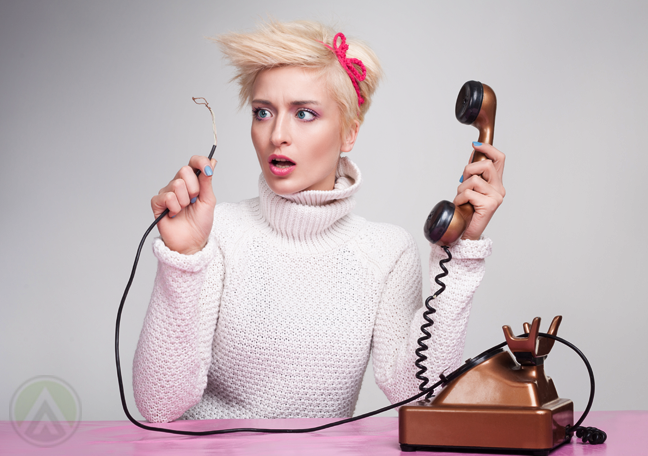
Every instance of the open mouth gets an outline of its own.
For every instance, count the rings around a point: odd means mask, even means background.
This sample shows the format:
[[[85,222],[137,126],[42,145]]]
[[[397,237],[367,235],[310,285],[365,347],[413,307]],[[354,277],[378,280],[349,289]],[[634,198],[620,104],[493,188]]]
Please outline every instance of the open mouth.
[[[295,164],[295,163],[288,159],[284,158],[273,158],[270,162],[272,165],[280,169],[286,169],[296,165]]]
[[[279,177],[285,177],[292,173],[296,167],[296,163],[287,157],[280,155],[272,154],[268,159],[270,171],[275,175]]]

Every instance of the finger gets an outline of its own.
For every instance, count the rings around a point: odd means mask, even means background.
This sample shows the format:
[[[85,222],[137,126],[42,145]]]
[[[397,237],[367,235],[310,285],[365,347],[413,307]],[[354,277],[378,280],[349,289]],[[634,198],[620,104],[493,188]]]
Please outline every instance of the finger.
[[[198,199],[199,201],[215,205],[215,196],[213,192],[212,183],[213,170],[218,162],[214,159],[210,159],[203,156],[192,156],[188,165],[196,171],[200,171],[197,178],[199,186]]]
[[[503,202],[504,196],[500,193],[484,180],[480,179],[475,176],[460,186],[461,188],[464,184],[468,184],[459,191],[454,200],[454,205],[461,205],[467,203],[472,204],[475,209],[481,208],[488,209],[497,209]]]
[[[189,205],[191,198],[189,194],[187,180],[180,178],[177,179],[175,179],[170,183],[171,191],[175,196],[182,209],[183,208]]]
[[[216,160],[214,159],[210,160],[209,158],[204,156],[195,155],[191,157],[189,162],[189,166],[201,174],[205,174],[207,177],[211,177],[213,174],[213,167],[215,166]]]
[[[497,194],[503,198],[505,191],[500,189],[496,186],[487,181],[478,175],[473,175],[458,186],[457,190],[457,194],[463,193],[467,190],[473,190],[480,193],[484,194],[488,196],[493,196]]]
[[[183,209],[177,198],[174,192],[165,192],[155,196],[151,200],[151,206],[156,219],[165,209],[169,209],[169,216],[174,217]]]
[[[493,163],[490,159],[487,159],[476,162],[468,164],[464,169],[464,180],[472,176],[482,176],[483,179],[489,182],[493,179],[497,178],[498,173]]]
[[[190,166],[188,165],[181,168],[176,176],[176,177],[184,182],[186,186],[187,192],[190,202],[195,202],[195,199],[199,194],[200,189],[198,177],[196,175],[195,170]]]
[[[482,153],[495,164],[496,168],[500,167],[503,169],[506,157],[505,154],[489,144],[473,142],[473,146],[474,150]],[[469,161],[472,162],[472,154]]]
[[[159,215],[163,210],[168,208],[170,212],[170,215],[174,216],[190,203],[191,198],[189,195],[186,181],[181,177],[183,173],[181,169],[176,175],[176,177],[168,185],[161,189],[156,197],[152,198],[151,202],[154,214]],[[192,174],[192,170],[188,167],[189,173],[189,178],[196,181],[196,177]],[[168,199],[168,194],[174,194],[174,198]],[[193,185],[198,186],[197,181]],[[167,206],[168,202],[172,206]]]
[[[458,187],[458,193],[461,187],[466,188],[470,188],[470,184],[467,183],[471,179],[481,179],[490,184],[493,188],[504,196],[506,192],[502,182],[503,176],[502,170],[496,169],[494,163],[489,159],[487,159],[467,165],[464,170],[462,184]]]
[[[469,203],[475,208],[475,212],[468,226],[462,235],[462,239],[469,239],[476,240],[480,239],[484,231],[501,203],[501,198],[497,200],[473,190],[469,189],[456,196],[454,201],[454,205],[458,206]]]

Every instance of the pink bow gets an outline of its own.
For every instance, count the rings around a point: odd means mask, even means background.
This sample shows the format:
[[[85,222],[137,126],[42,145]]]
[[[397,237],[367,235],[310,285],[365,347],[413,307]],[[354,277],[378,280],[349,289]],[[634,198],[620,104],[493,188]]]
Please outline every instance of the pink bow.
[[[358,82],[363,81],[366,77],[366,69],[361,60],[354,58],[347,58],[346,53],[349,47],[346,43],[346,37],[342,32],[335,35],[333,42],[333,47],[323,43],[326,47],[332,50],[336,55],[343,68],[345,69],[351,80],[357,93],[359,106],[363,104],[364,100],[361,96]],[[342,40],[338,47],[337,40],[339,36]],[[362,70],[361,72],[356,68],[356,64]]]

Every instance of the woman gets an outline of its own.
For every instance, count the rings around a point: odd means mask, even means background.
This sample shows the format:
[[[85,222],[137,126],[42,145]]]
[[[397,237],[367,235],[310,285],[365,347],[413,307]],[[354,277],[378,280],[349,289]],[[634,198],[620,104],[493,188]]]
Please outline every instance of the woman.
[[[370,353],[377,383],[393,403],[417,393],[415,350],[423,321],[420,260],[413,237],[397,226],[369,222],[351,213],[362,175],[356,165],[340,154],[351,151],[381,75],[380,62],[367,46],[314,22],[270,23],[251,33],[225,35],[216,39],[236,69],[242,103],[252,105],[252,138],[262,172],[259,181],[259,197],[236,204],[216,204],[211,183],[215,161],[195,155],[151,201],[156,217],[168,207],[170,216],[159,222],[160,237],[153,245],[159,264],[154,289],[134,360],[134,387],[137,406],[145,418],[155,423],[177,419],[335,417],[352,415]],[[491,159],[466,166],[455,204],[472,203],[477,211],[463,238],[451,247],[454,258],[446,282],[449,289],[437,300],[427,365],[431,378],[460,364],[472,296],[481,279],[491,243],[480,236],[505,195],[502,180],[504,155],[490,145],[475,146]],[[430,260],[432,277],[438,273],[438,260],[446,255],[433,245]]]

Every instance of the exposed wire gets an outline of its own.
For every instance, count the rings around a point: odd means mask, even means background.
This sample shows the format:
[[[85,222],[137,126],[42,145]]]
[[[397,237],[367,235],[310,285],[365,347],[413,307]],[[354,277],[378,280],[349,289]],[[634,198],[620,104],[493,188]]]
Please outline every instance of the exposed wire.
[[[213,133],[214,141],[214,145],[217,145],[217,130],[216,125],[215,116],[213,111],[209,105],[206,99],[202,97],[192,97],[192,99],[196,104],[203,105],[208,109],[211,115],[212,121]],[[203,101],[198,101],[198,100],[202,100]],[[211,155],[209,158],[211,159]]]

